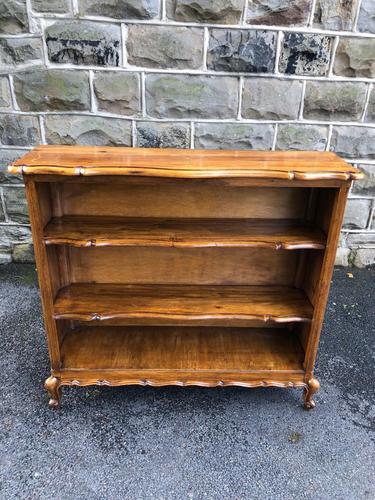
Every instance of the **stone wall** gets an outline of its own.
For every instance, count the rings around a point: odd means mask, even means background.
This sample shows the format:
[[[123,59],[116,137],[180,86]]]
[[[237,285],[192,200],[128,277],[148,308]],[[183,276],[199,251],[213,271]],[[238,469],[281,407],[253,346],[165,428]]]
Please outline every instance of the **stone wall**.
[[[375,261],[374,197],[375,193],[375,38],[375,0],[28,0],[0,0],[0,261],[33,260],[22,180],[6,175],[6,165],[37,143],[191,148],[290,149],[333,150],[366,173],[364,180],[355,184],[348,204],[337,262],[362,266]]]

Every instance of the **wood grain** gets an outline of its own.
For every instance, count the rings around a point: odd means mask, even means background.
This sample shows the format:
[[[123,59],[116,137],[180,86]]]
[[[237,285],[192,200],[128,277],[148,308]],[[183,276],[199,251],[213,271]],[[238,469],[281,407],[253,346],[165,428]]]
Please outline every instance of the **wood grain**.
[[[304,353],[296,336],[287,330],[257,329],[174,327],[102,327],[79,328],[66,334],[62,347],[62,369],[130,370],[162,370],[197,371],[204,370],[235,371],[301,371]]]
[[[39,146],[15,162],[10,168],[10,172],[28,174],[54,174],[72,176],[103,175],[118,175],[181,178],[205,178],[238,177],[301,180],[337,179],[345,181],[363,176],[358,169],[348,164],[332,152],[286,152],[187,150],[136,148],[117,148],[74,146]]]
[[[323,249],[325,245],[325,235],[317,229],[306,227],[302,221],[265,220],[213,219],[171,219],[129,218],[70,216],[53,218],[44,230],[44,240],[47,245],[65,244],[77,247],[104,246],[151,246],[183,248],[188,247],[251,247],[293,250],[298,249]]]
[[[105,176],[100,183],[66,182],[58,183],[64,215],[135,217],[139,218],[230,219],[301,219],[306,210],[306,205],[311,189],[300,189],[288,188],[227,186],[216,180],[176,179],[169,180],[163,179],[139,179],[125,178],[128,182],[118,183],[114,177],[109,184]],[[53,213],[56,217],[63,214]]]
[[[205,286],[131,285],[77,283],[61,289],[54,303],[54,318],[87,321],[102,321],[108,319],[139,319],[148,324],[158,324],[158,320],[168,320],[175,324],[194,321],[197,325],[216,324],[229,325],[233,322],[244,327],[249,321],[256,320],[280,322],[309,321],[313,313],[312,307],[302,291],[288,287],[251,287],[247,286],[235,287],[228,286],[212,287]]]
[[[292,251],[276,250],[265,248],[223,248],[219,247],[205,248],[124,247],[114,247],[94,247],[84,248],[68,247],[71,272],[71,282],[76,283],[86,282],[130,284],[184,284],[207,285],[293,285],[297,264],[299,251]]]

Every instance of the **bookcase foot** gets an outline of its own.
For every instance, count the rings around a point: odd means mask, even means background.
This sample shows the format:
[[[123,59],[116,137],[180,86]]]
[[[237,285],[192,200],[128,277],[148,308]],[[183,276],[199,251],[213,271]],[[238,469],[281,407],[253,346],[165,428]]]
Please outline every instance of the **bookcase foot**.
[[[304,392],[304,409],[309,410],[314,409],[316,405],[314,400],[313,399],[313,395],[317,392],[319,391],[320,385],[319,381],[315,378],[311,378],[307,383],[307,387],[305,387]]]
[[[56,377],[51,376],[46,379],[44,386],[45,388],[48,392],[50,396],[49,405],[50,408],[56,408],[59,406],[60,402],[61,394],[60,389],[61,383],[60,379]]]

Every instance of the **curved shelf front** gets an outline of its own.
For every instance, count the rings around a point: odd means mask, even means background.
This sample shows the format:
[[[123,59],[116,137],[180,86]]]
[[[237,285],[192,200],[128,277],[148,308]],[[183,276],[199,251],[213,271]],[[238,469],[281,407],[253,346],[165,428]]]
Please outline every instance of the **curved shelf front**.
[[[292,287],[282,286],[222,286],[190,285],[133,285],[86,283],[76,283],[60,289],[54,304],[54,318],[89,322],[116,321],[120,320],[127,324],[177,324],[231,326],[250,326],[254,321],[282,323],[291,322],[308,322],[312,320],[313,308],[303,291]]]
[[[236,219],[175,219],[129,218],[65,216],[58,218],[53,218],[46,227],[44,231],[44,240],[47,245],[60,245],[64,244],[77,247],[104,246],[146,246],[191,248],[196,247],[253,247],[290,250],[303,249],[324,249],[326,238],[323,232],[316,228],[305,227],[301,221],[285,220],[270,220],[258,219],[254,220]]]

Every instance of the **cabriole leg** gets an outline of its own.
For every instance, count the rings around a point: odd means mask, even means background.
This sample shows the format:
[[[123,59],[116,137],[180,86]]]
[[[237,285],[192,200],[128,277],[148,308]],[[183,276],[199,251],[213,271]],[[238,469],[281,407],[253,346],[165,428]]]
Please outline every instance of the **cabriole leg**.
[[[320,385],[319,381],[315,378],[311,378],[307,383],[307,387],[304,390],[304,408],[308,410],[315,408],[315,402],[313,399],[313,395],[317,392],[319,391]]]
[[[50,396],[49,405],[50,408],[55,408],[59,406],[60,402],[60,396],[61,398],[60,390],[61,382],[59,378],[52,376],[51,376],[46,379],[44,386],[45,388],[48,392]]]

